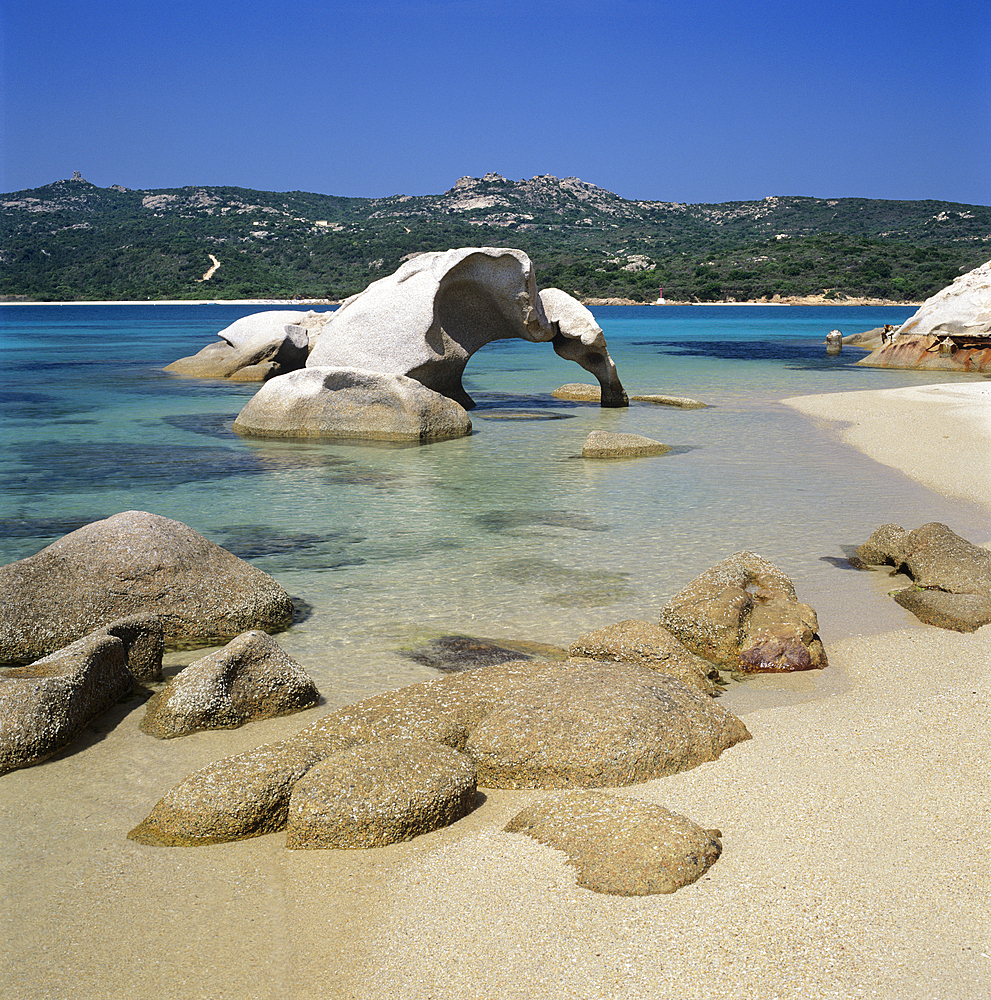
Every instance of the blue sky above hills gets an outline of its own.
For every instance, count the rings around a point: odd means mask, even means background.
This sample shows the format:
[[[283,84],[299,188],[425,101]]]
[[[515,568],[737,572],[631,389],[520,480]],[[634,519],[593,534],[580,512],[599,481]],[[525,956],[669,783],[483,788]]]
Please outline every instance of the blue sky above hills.
[[[361,196],[442,193],[461,175],[577,176],[629,198],[708,203],[783,195],[944,200],[991,204],[991,5],[985,0],[838,2],[719,0],[691,4],[626,0],[451,0],[254,3],[107,4],[93,0],[0,0],[3,33],[0,156],[0,191],[35,187],[78,171],[95,184],[149,189],[203,184]]]

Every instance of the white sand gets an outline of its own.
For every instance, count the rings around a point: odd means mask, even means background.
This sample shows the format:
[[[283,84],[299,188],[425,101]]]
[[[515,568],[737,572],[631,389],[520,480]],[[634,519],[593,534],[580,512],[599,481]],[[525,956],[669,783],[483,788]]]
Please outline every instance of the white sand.
[[[500,828],[536,792],[495,792],[465,821],[412,842],[372,851],[287,852],[282,835],[200,849],[153,849],[124,840],[126,832],[177,779],[209,760],[295,731],[322,711],[162,744],[137,732],[141,711],[123,706],[103,732],[48,763],[0,778],[4,928],[0,928],[0,994],[10,998],[256,998],[487,998],[658,998],[662,1000],[873,997],[888,1000],[982,1000],[991,990],[988,848],[991,723],[991,626],[965,636],[923,626],[831,645],[829,669],[821,673],[751,679],[726,695],[755,737],[691,772],[624,789],[623,794],[658,802],[724,833],[724,855],[701,881],[670,896],[618,899],[579,889],[561,854]],[[991,442],[986,416],[987,386],[977,383],[877,393],[849,393],[790,401],[802,411],[851,422],[848,441],[933,486],[933,519],[939,519],[940,493],[990,503],[980,485]],[[934,426],[955,446],[929,446]],[[950,453],[960,450],[970,459],[955,465]]]
[[[977,502],[991,510],[991,379],[978,382],[959,382],[886,390],[836,393],[797,397],[783,401],[788,405],[819,420],[840,422],[842,439],[879,462],[898,469],[938,493]]]

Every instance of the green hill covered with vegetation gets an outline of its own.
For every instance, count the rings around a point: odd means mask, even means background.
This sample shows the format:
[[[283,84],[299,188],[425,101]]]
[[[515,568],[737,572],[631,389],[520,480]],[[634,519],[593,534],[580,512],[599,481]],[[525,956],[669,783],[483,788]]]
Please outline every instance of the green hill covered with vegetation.
[[[991,208],[942,202],[772,197],[760,201],[702,205],[627,200],[576,178],[537,177],[517,182],[490,173],[483,178],[463,178],[445,194],[364,199],[296,192],[276,193],[229,187],[195,187],[148,191],[96,187],[79,177],[0,196],[0,297],[32,300],[302,298],[342,299],[392,271],[411,254],[460,246],[510,246],[525,250],[536,264],[538,287],[558,286],[580,297],[654,301],[663,285],[666,300],[742,300],[819,294],[837,300],[860,297],[919,301],[991,257]]]

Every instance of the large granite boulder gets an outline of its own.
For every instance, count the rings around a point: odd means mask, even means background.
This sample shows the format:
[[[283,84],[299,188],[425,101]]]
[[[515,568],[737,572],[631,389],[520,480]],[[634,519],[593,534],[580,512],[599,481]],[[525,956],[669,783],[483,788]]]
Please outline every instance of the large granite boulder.
[[[892,523],[880,526],[856,552],[863,564],[890,565],[913,580],[914,585],[893,594],[896,601],[926,623],[957,631],[968,632],[991,623],[991,552],[960,537],[945,524],[930,522],[910,532]]]
[[[445,827],[467,815],[474,808],[477,782],[474,765],[469,757],[445,745],[430,741],[388,740],[339,751],[312,768],[293,788],[289,805],[286,846],[291,849],[336,848],[371,848],[411,839],[423,833]]]
[[[697,766],[750,736],[742,722],[708,696],[654,670],[627,663],[572,660],[505,663],[454,674],[373,697],[326,715],[290,740],[208,765],[171,789],[130,836],[143,843],[198,845],[266,833],[285,823],[292,787],[313,765],[342,749],[391,739],[432,740],[470,756],[482,787],[523,788],[603,787],[635,783]]]
[[[258,381],[304,367],[311,347],[311,336],[315,339],[331,314],[277,310],[257,313],[238,320],[218,334],[222,339],[205,347],[195,355],[178,360],[165,367],[165,371],[180,375],[205,378],[225,378],[237,381]]]
[[[694,653],[724,669],[747,672],[784,672],[827,667],[827,658],[818,634],[817,618],[812,608],[798,601],[793,584],[782,571],[755,553],[743,551],[734,554],[700,575],[675,596],[661,611],[660,623]]]
[[[710,663],[690,651],[666,629],[653,623],[635,620],[626,620],[619,623],[582,634],[571,646],[569,652],[572,657],[619,662],[629,662],[670,675],[687,685],[712,696],[717,693],[718,670]]]
[[[73,740],[91,720],[110,707],[131,689],[134,679],[128,668],[125,646],[121,639],[106,632],[96,632],[31,665],[0,670],[0,774],[42,761]]]
[[[472,432],[471,420],[463,407],[452,399],[430,389],[415,379],[400,375],[341,368],[308,367],[267,381],[242,409],[233,425],[235,431],[246,436],[288,438],[331,438],[428,442],[466,436]]]
[[[509,833],[524,833],[541,843],[567,853],[568,863],[578,870],[577,884],[597,892],[626,896],[671,893],[701,877],[722,854],[721,831],[705,830],[685,817],[648,802],[598,792],[574,791],[547,794],[515,816],[504,829]]]
[[[559,355],[576,361],[600,380],[603,406],[628,405],[602,334],[588,311],[564,292],[548,289],[546,301],[554,319],[545,310],[544,293],[537,293],[531,261],[523,251],[499,248],[464,248],[420,255],[404,263],[393,275],[380,279],[344,303],[325,326],[307,362],[309,367],[357,369],[411,377],[469,410],[475,405],[460,381],[469,358],[483,346],[498,339],[517,338],[537,343],[550,341]]]
[[[141,511],[127,511],[76,530],[29,557],[0,568],[0,662],[31,662],[121,618],[141,613],[153,613],[160,618],[166,645],[208,643],[255,628],[274,632],[289,625],[294,612],[290,597],[270,576],[231,554],[182,523]]]
[[[157,802],[148,816],[127,835],[136,842],[156,846],[203,846],[267,834],[286,828],[290,797],[294,786],[311,768],[336,750],[356,745],[357,740],[340,740],[336,744],[297,738],[275,742],[215,762],[185,778]]]
[[[204,729],[237,728],[249,722],[293,713],[314,706],[320,698],[316,687],[299,663],[285,653],[267,633],[252,630],[237,637],[221,649],[187,666],[149,701],[141,727],[142,732],[160,739],[179,737]]]
[[[925,301],[916,312],[898,328],[887,342],[856,363],[863,366],[900,368],[920,368],[944,371],[991,371],[991,260],[961,276]]]

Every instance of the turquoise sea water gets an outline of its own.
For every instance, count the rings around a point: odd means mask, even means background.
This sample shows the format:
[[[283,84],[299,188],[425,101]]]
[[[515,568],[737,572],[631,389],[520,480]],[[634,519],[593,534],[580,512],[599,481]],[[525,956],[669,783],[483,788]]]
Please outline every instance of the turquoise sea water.
[[[464,383],[477,402],[472,437],[420,447],[256,441],[233,435],[231,422],[257,386],[177,378],[160,370],[172,360],[195,353],[234,319],[264,308],[250,305],[0,306],[3,369],[0,522],[0,564],[24,557],[84,523],[127,509],[143,509],[182,521],[274,575],[307,612],[279,641],[310,670],[330,703],[435,675],[405,655],[410,645],[448,631],[569,645],[582,631],[631,617],[654,620],[662,603],[698,573],[737,549],[752,548],[781,566],[818,611],[824,639],[913,623],[885,594],[876,577],[842,567],[843,553],[887,520],[913,527],[934,518],[981,539],[987,533],[982,513],[941,498],[840,444],[837,435],[776,402],[791,395],[933,383],[933,374],[856,368],[857,350],[827,357],[822,339],[834,327],[847,334],[906,319],[912,309],[803,307],[607,307],[594,310],[628,392],[693,396],[711,405],[699,411],[640,404],[619,411],[552,399],[554,387],[591,377],[544,346],[512,341],[491,344],[471,359]],[[644,434],[673,446],[664,457],[629,461],[585,461],[579,457],[586,434],[596,428]]]

